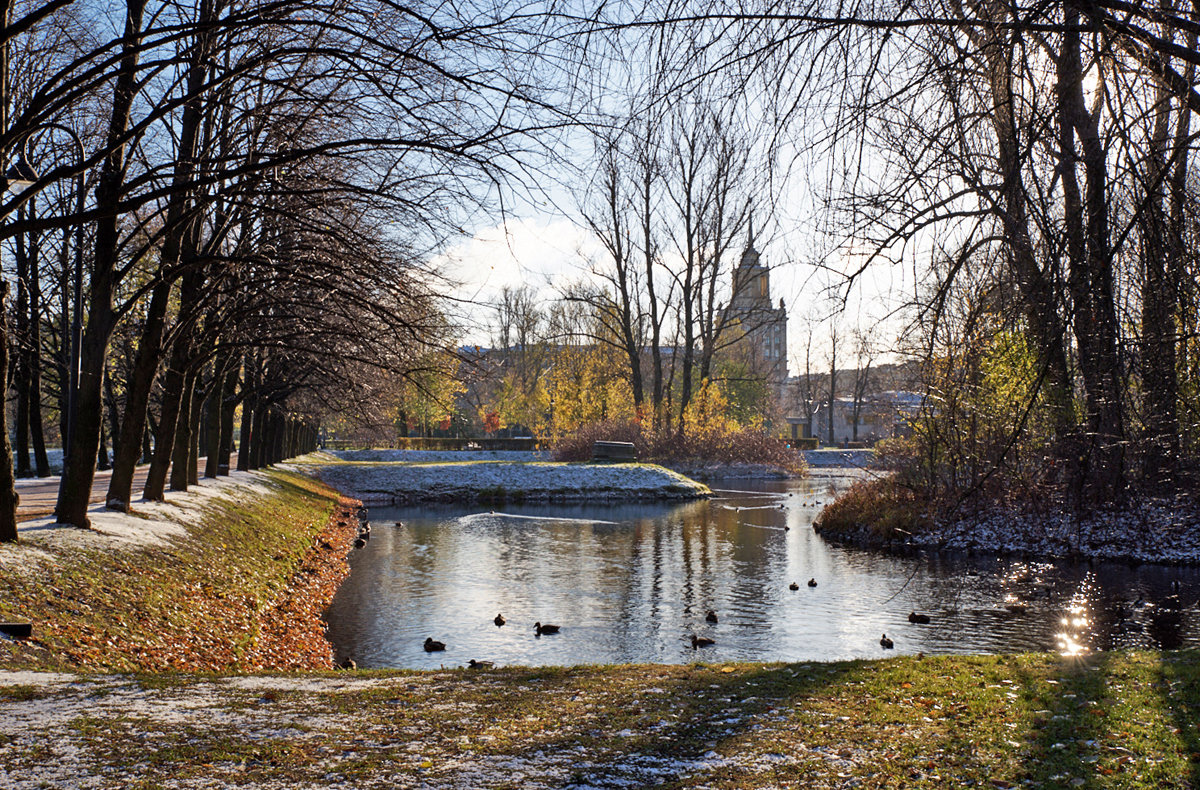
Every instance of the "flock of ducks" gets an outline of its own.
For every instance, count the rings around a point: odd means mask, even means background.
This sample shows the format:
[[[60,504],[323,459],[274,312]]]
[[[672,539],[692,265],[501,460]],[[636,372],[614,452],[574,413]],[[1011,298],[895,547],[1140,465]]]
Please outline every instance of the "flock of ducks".
[[[371,534],[371,526],[366,517],[366,509],[362,508],[359,513],[360,525],[354,544],[356,548],[364,547]],[[561,629],[560,625],[544,624],[539,621],[534,624],[535,637],[559,633]],[[693,650],[716,645],[715,639],[692,634],[690,638]],[[422,645],[426,652],[441,652],[447,649],[446,643],[427,637]],[[930,624],[931,616],[913,611],[908,616],[909,622],[915,624]],[[470,659],[467,666],[472,669],[484,669],[493,667],[495,662]],[[884,633],[879,641],[882,649],[894,649],[894,642]],[[704,620],[711,624],[716,624],[720,621],[715,610],[707,610]],[[498,613],[492,622],[499,628],[508,623],[502,613]],[[800,585],[794,581],[789,584],[790,591],[799,591]],[[815,577],[808,580],[807,586],[811,588],[818,587]],[[353,661],[347,661],[348,668],[353,668]],[[403,526],[402,522],[397,521],[396,526]]]
[[[560,625],[544,624],[539,621],[534,624],[535,637],[559,633],[561,629]],[[713,646],[717,640],[692,633],[689,637],[693,650]],[[427,653],[446,651],[446,643],[426,637],[423,647]],[[909,622],[915,624],[930,624],[931,616],[913,611],[908,616]],[[472,669],[491,668],[495,662],[470,659],[467,666]],[[894,641],[884,633],[879,641],[881,648],[889,650],[894,648]],[[719,617],[714,609],[706,612],[705,621],[710,624],[719,624]],[[508,620],[499,612],[492,621],[498,628],[506,625]],[[809,579],[808,587],[817,587],[816,579]],[[790,590],[799,590],[798,584],[794,582],[789,585]]]
[[[534,624],[535,637],[560,633],[560,625],[544,624],[539,621]],[[447,647],[446,643],[427,637],[423,644],[424,650],[429,653],[445,651]],[[484,669],[493,667],[495,662],[470,659],[467,666],[472,669]],[[507,624],[507,619],[499,612],[492,621],[498,628]]]

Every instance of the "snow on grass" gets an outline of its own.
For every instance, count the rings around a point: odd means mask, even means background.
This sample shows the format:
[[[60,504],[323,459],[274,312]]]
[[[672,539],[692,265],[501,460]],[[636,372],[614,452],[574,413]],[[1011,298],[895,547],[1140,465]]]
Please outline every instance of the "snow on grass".
[[[225,678],[197,675],[79,677],[68,683],[60,676],[0,678],[0,787],[345,788],[360,790],[427,787],[445,790],[680,787],[764,790],[785,787],[993,787],[1027,786],[1182,787],[1179,777],[1191,777],[1192,748],[1181,747],[1181,725],[1197,702],[1199,667],[1194,653],[1113,653],[1090,660],[1051,656],[901,657],[877,662],[601,667],[560,670],[515,667],[493,672],[361,673]]]
[[[22,544],[0,548],[0,564],[7,566],[20,565],[31,561],[52,561],[52,556],[42,548],[60,550],[74,547],[107,548],[130,548],[168,545],[172,540],[186,535],[189,527],[197,525],[218,499],[241,501],[261,499],[273,490],[268,477],[262,473],[236,471],[227,476],[214,479],[204,478],[200,484],[189,486],[188,492],[168,492],[166,502],[137,501],[129,513],[109,510],[102,504],[93,505],[88,512],[92,529],[86,530],[55,522],[52,516],[19,523],[19,534]]]
[[[563,463],[542,460],[539,454],[508,451],[452,452],[377,450],[311,454],[295,462],[296,466],[317,475],[328,484],[369,504],[389,504],[416,501],[445,501],[462,499],[595,500],[616,496],[639,499],[682,499],[709,496],[709,489],[683,475],[656,465],[636,463],[616,464]]]

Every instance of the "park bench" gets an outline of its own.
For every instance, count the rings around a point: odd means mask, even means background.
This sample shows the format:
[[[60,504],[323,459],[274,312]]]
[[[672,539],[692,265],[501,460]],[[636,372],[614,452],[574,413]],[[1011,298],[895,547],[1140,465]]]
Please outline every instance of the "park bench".
[[[636,447],[630,442],[595,441],[593,447],[593,462],[629,462],[637,460]]]

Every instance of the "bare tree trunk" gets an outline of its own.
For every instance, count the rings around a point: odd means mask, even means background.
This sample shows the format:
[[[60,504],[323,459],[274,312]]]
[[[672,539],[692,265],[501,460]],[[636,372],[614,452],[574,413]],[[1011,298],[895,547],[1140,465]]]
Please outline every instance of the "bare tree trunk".
[[[170,475],[170,490],[175,491],[186,491],[188,487],[188,471],[190,455],[192,432],[191,408],[194,403],[194,394],[197,383],[197,375],[193,370],[185,374],[183,387],[179,397],[179,408],[172,447]]]
[[[16,510],[19,498],[15,490],[15,480],[13,475],[12,452],[2,408],[0,411],[0,542],[14,542],[18,541]],[[0,371],[7,371],[9,350],[6,301],[8,293],[8,283],[0,277]]]
[[[50,476],[50,469],[44,434],[44,421],[41,400],[42,363],[41,320],[40,256],[36,254],[31,257],[29,271],[30,317],[28,359],[29,381],[29,419],[36,474],[39,479]]]
[[[835,324],[831,324],[830,370],[828,419],[827,434],[827,443],[831,446],[835,444],[834,427],[834,419],[836,403],[836,381],[837,377],[836,356],[838,339],[837,334],[837,328]]]
[[[219,462],[217,474],[228,474],[231,468],[231,462],[233,430],[235,413],[238,402],[237,392],[239,373],[239,367],[236,360],[226,375],[224,390],[224,396],[220,404],[220,439]]]
[[[161,281],[153,288],[135,360],[128,374],[124,412],[114,454],[113,470],[106,498],[107,508],[128,512],[132,496],[133,474],[138,461],[139,439],[145,432],[149,400],[161,355],[161,346],[171,288],[171,282]]]
[[[16,392],[15,417],[15,439],[16,477],[21,478],[31,477],[33,473],[29,455],[30,415],[30,388],[29,361],[31,344],[30,337],[30,317],[28,287],[30,281],[31,257],[36,254],[37,244],[36,237],[30,239],[30,245],[26,247],[26,234],[17,234],[14,255],[16,263],[17,301],[15,313],[16,321],[13,341],[16,351],[14,358],[12,382]],[[29,204],[18,209],[18,220],[24,219]]]
[[[109,340],[115,321],[113,301],[117,275],[118,216],[113,212],[97,220],[89,313],[81,347],[78,391],[75,403],[76,418],[60,485],[56,513],[59,522],[86,528],[90,526],[87,512],[94,477],[102,412],[101,377]],[[96,205],[107,207],[117,205],[122,191],[126,166],[123,140],[129,125],[136,90],[136,72],[145,0],[126,0],[126,23],[107,138],[107,155],[96,192]]]
[[[227,369],[232,366],[232,354],[226,353],[219,356],[213,367],[212,382],[210,386],[204,414],[206,427],[205,437],[206,441],[206,459],[204,477],[216,479],[221,461],[222,419],[224,408],[224,401],[228,394],[226,389],[229,383]]]
[[[198,457],[200,441],[200,429],[202,422],[202,406],[204,399],[204,393],[200,382],[201,374],[197,372],[193,386],[189,411],[189,439],[187,452],[186,473],[187,485],[195,485],[199,483],[198,462]]]
[[[1117,342],[1118,332],[1113,289],[1113,263],[1108,241],[1107,177],[1105,150],[1097,128],[1097,119],[1088,112],[1084,96],[1080,50],[1079,7],[1074,1],[1066,5],[1062,50],[1059,55],[1057,92],[1059,97],[1061,168],[1069,262],[1068,283],[1075,309],[1074,329],[1079,351],[1079,366],[1084,382],[1088,424],[1087,476],[1100,497],[1112,497],[1120,490],[1124,480],[1124,427],[1120,365]],[[1076,174],[1075,137],[1079,137],[1086,189],[1081,193]]]

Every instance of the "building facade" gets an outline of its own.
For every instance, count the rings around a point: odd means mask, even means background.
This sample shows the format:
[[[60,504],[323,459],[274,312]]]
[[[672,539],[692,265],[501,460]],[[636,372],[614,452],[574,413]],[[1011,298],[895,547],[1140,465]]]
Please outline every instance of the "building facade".
[[[734,273],[732,298],[730,304],[729,319],[741,336],[735,345],[735,350],[739,352],[747,362],[751,374],[764,377],[777,397],[782,394],[787,378],[787,317],[783,299],[779,300],[778,308],[772,305],[769,271],[762,263],[760,253],[754,248],[752,231],[747,246]]]

